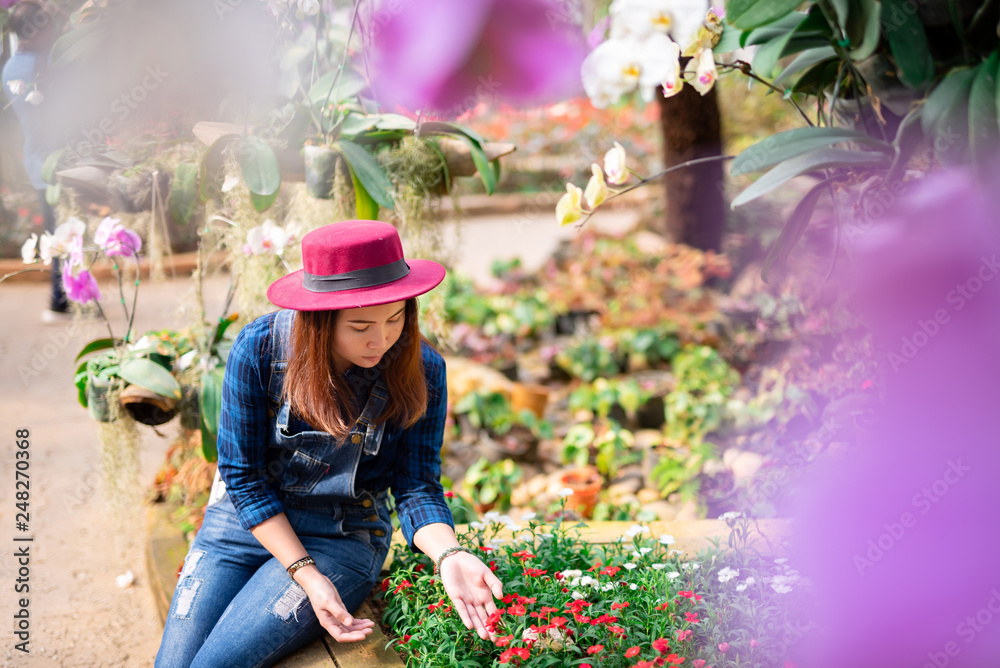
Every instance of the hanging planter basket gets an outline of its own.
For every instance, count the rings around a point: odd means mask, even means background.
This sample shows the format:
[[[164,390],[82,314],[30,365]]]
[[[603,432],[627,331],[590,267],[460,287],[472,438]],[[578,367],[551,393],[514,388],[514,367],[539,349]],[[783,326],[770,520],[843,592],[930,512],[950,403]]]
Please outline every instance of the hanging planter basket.
[[[338,165],[339,155],[336,151],[325,147],[308,145],[303,147],[305,171],[305,179],[307,190],[311,196],[321,199],[332,199],[334,182]]]
[[[128,411],[137,422],[152,426],[157,426],[165,423],[172,419],[177,413],[178,400],[170,397],[165,397],[145,388],[135,385],[129,385],[121,393],[119,397],[119,403],[122,408]]]

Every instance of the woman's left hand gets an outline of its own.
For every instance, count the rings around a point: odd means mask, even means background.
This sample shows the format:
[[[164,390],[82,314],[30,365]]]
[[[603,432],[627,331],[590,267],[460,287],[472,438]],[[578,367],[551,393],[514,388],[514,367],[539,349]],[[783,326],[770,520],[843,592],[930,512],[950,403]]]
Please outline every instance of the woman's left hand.
[[[503,595],[503,585],[486,564],[475,556],[464,552],[459,552],[448,556],[442,561],[440,567],[440,576],[446,592],[467,629],[475,629],[482,640],[493,640],[497,637],[487,629],[487,618],[497,610],[494,598],[501,599]]]

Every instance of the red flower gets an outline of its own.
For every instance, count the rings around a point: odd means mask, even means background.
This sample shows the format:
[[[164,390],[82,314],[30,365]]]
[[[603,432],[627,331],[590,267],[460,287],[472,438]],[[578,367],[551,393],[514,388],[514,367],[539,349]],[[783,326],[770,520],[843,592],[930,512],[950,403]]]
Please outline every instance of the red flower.
[[[627,659],[635,656],[640,653],[640,649],[637,645],[627,649],[624,655]]]
[[[651,661],[643,661],[639,661],[639,662],[632,667],[635,668],[654,668],[655,664]]]
[[[406,588],[412,587],[413,585],[412,583],[405,579],[394,589],[394,594],[398,594],[401,591]]]
[[[507,611],[510,615],[521,616],[526,614],[526,609],[524,605],[519,604],[515,604],[510,606]]]
[[[652,645],[655,650],[663,654],[665,654],[669,649],[669,642],[667,638],[662,637],[653,641]]]
[[[585,624],[590,622],[590,617],[588,616],[577,613],[573,616],[577,622],[581,624]]]
[[[683,642],[693,634],[693,631],[689,630],[679,630],[676,632],[678,641]]]
[[[453,492],[449,490],[444,492],[444,496],[447,498],[452,498],[455,496],[454,492]]]
[[[524,575],[531,577],[539,577],[546,574],[547,570],[528,568],[524,568]]]
[[[515,653],[513,648],[503,651],[499,658],[499,663],[503,664],[511,662],[511,660],[515,658]]]
[[[674,664],[680,664],[684,662],[685,658],[677,655],[671,652],[665,659],[667,663]]]
[[[599,574],[602,575],[606,575],[613,576],[618,573],[621,569],[616,566],[611,566],[601,570]]]
[[[543,606],[541,609],[541,613],[544,614],[558,611],[558,608],[547,606]]]
[[[411,639],[412,635],[410,634],[405,634],[401,642],[401,644],[406,644]]]
[[[554,576],[554,578],[558,580],[562,580],[564,578],[563,577],[562,573],[557,571]]]
[[[630,603],[626,602],[622,602],[624,603],[612,603],[611,605],[611,609],[614,610],[623,609],[628,607]]]
[[[523,648],[513,648],[514,653],[518,655],[521,659],[525,660],[529,658],[530,654],[530,649],[521,647]]]
[[[515,593],[511,593],[503,597],[502,602],[505,604],[509,604],[518,600],[518,595]]]
[[[692,661],[692,664],[694,668],[703,668],[707,662],[703,659],[696,659]]]
[[[492,560],[489,562],[489,566],[490,570],[495,572],[497,568],[496,563],[496,562]]]
[[[528,559],[536,557],[536,555],[526,550],[516,552],[511,555],[517,557],[524,561]]]
[[[624,628],[616,625],[608,625],[607,630],[612,634],[624,638],[626,634]]]
[[[481,551],[488,552],[493,550],[493,548],[485,546],[480,546],[479,548]]]
[[[414,572],[418,573],[424,570],[425,569],[425,565],[421,563],[418,563],[414,568]]]
[[[596,654],[600,652],[604,649],[604,645],[599,644],[597,645],[593,645],[587,648],[587,654]]]
[[[497,638],[495,645],[499,647],[503,647],[508,645],[513,639],[513,634]]]
[[[700,622],[700,620],[697,613],[685,612],[685,617],[687,622],[694,624]]]
[[[382,592],[386,592],[388,588],[390,583],[388,578],[384,578],[381,584],[381,590]]]
[[[751,648],[755,648],[759,646],[759,642],[754,638],[752,638],[749,643]]]
[[[669,602],[666,601],[656,606],[655,607],[656,610],[666,610],[668,606]]]
[[[560,616],[555,616],[550,621],[551,625],[558,627],[564,627],[568,622],[568,618]]]
[[[725,654],[730,648],[730,646],[727,642],[723,642],[718,644],[718,649],[721,653]]]
[[[537,597],[524,597],[518,596],[517,598],[519,603],[527,605],[528,604],[532,604],[537,602]]]

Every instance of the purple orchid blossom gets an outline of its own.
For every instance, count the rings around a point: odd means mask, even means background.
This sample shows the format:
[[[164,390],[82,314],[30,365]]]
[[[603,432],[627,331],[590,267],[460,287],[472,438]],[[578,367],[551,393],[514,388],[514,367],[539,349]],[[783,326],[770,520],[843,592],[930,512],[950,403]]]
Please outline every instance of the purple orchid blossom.
[[[107,217],[102,220],[94,236],[95,242],[107,256],[128,256],[137,255],[142,246],[142,241],[138,234],[124,227],[118,219]]]
[[[93,275],[88,270],[82,270],[78,275],[73,276],[71,264],[67,263],[63,265],[62,277],[64,290],[68,299],[84,304],[88,303],[92,301],[97,301],[100,297],[100,293],[98,285]]]
[[[579,74],[586,47],[583,33],[565,14],[565,9],[552,0],[410,0],[389,17],[373,16],[379,30],[372,30],[374,53],[374,91],[380,102],[390,108],[430,111],[446,118],[457,117],[483,103],[501,102],[516,106],[539,105],[577,94],[581,89]]]

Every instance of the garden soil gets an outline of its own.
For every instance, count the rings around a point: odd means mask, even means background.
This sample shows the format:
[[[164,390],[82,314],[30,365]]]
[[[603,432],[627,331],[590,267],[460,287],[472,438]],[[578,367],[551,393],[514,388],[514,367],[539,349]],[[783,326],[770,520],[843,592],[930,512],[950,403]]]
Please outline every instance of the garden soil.
[[[48,297],[45,282],[6,282],[0,289],[0,552],[0,666],[136,668],[152,666],[162,632],[145,569],[145,497],[177,428],[173,422],[154,430],[140,425],[142,443],[132,495],[115,506],[108,501],[109,478],[103,467],[98,425],[78,403],[73,378],[75,355],[86,342],[109,335],[103,323],[95,319],[45,326],[39,317]],[[490,262],[520,256],[528,271],[538,268],[560,241],[576,234],[575,227],[557,228],[552,213],[547,211],[511,216],[484,216],[466,222],[459,237],[449,225],[444,242],[458,248],[456,266],[481,282],[488,279]],[[180,277],[157,282],[142,280],[134,331],[182,327],[195,318],[191,279]],[[17,431],[28,429],[28,475],[27,528],[18,530],[15,459]],[[608,211],[589,223],[588,228],[622,232],[636,224],[637,215],[630,211]],[[220,316],[229,277],[223,275],[206,280],[205,301],[209,318]],[[105,308],[116,337],[125,331],[123,310],[112,297],[118,286],[110,281],[101,283]],[[29,654],[18,650],[13,626],[26,618]],[[135,580],[119,583],[130,570]]]

